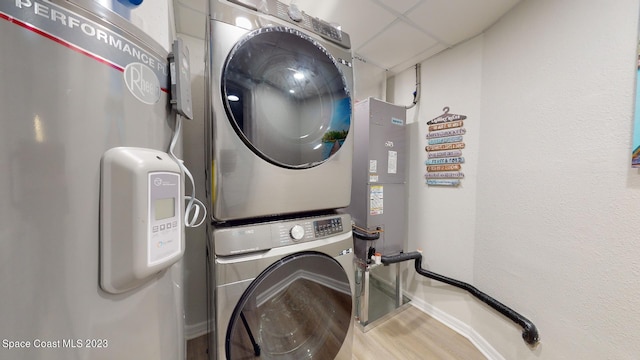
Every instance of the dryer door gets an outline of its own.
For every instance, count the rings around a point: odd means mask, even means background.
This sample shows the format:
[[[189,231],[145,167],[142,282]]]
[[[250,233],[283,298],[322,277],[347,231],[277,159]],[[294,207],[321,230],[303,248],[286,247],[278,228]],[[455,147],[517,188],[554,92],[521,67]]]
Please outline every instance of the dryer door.
[[[317,252],[304,252],[291,255],[275,263],[260,274],[249,286],[234,309],[227,330],[225,345],[226,359],[245,359],[259,356],[266,359],[322,359],[333,360],[339,352],[350,328],[352,313],[352,296],[347,275],[342,267],[335,259]]]
[[[286,168],[308,168],[321,164],[339,150],[346,138],[350,128],[351,118],[351,100],[345,76],[340,69],[342,65],[319,43],[307,35],[297,30],[285,27],[268,27],[258,29],[249,33],[233,47],[224,64],[221,81],[223,101],[228,116],[236,132],[248,147],[265,160]]]

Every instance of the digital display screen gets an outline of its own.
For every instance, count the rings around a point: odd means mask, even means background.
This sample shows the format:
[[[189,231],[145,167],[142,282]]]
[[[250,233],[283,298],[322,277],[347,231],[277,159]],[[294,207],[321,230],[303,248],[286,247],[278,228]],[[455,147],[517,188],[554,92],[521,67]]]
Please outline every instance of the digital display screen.
[[[154,208],[155,212],[155,220],[161,220],[173,217],[175,216],[175,200],[174,196],[169,198],[165,198],[156,200]]]

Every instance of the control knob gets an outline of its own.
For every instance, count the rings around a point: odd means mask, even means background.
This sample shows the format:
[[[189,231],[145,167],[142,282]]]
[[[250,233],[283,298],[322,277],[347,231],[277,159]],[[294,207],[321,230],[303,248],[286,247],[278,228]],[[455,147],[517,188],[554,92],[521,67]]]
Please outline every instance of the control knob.
[[[303,226],[299,225],[294,225],[290,230],[290,236],[296,241],[301,240],[304,236],[305,232]]]
[[[289,14],[290,19],[296,22],[301,22],[303,19],[303,14],[295,4],[290,4],[288,11],[288,16]]]

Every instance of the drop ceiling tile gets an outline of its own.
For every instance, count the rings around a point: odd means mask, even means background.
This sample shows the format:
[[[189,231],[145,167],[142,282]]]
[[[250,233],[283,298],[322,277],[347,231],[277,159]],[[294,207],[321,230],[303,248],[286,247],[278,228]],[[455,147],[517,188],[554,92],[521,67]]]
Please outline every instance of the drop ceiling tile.
[[[416,25],[442,41],[452,45],[470,38],[484,31],[515,5],[520,0],[486,0],[480,1],[458,0],[427,0],[406,15]]]
[[[356,53],[360,54],[366,59],[371,59],[376,63],[386,68],[390,68],[408,58],[415,56],[437,44],[438,41],[412,26],[402,21],[396,21],[387,29],[360,48],[355,49]]]
[[[412,57],[406,58],[401,56],[402,61],[391,68],[389,70],[390,73],[398,73],[410,68],[414,66],[415,64],[420,63],[429,58],[447,49],[446,44],[438,43],[433,46]]]
[[[392,9],[398,13],[403,14],[418,4],[422,0],[369,0],[374,3],[376,2],[381,4],[385,7]]]

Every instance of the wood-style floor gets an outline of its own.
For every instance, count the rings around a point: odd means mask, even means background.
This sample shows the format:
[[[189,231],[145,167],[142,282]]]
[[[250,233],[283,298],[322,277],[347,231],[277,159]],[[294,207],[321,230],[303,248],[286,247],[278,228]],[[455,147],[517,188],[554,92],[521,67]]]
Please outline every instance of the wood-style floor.
[[[462,360],[487,360],[484,356],[465,338],[413,306],[408,306],[406,310],[402,311],[365,333],[358,328],[354,329],[353,360],[369,360],[373,359],[396,360]],[[187,360],[207,360],[207,339],[205,335],[187,342]]]
[[[398,360],[461,360],[487,360],[470,341],[420,310],[412,306],[409,306],[404,310],[365,333],[356,328],[354,333],[353,360],[369,360],[373,359]]]

